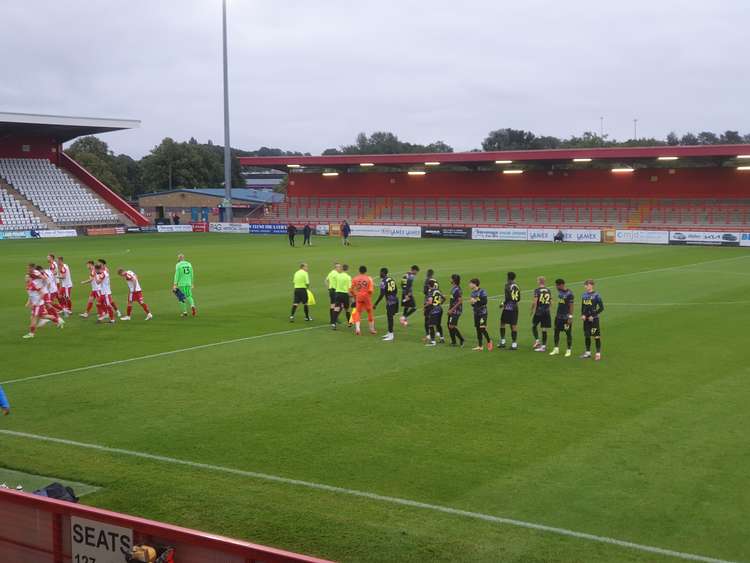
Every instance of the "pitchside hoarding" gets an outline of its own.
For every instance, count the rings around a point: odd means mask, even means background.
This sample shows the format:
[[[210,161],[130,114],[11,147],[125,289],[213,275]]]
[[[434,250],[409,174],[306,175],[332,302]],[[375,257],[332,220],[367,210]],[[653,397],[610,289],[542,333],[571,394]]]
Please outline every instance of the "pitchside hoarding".
[[[417,226],[397,226],[375,225],[351,225],[351,236],[373,237],[404,238],[421,238],[421,227]]]
[[[750,246],[750,233],[742,233],[741,235],[740,246],[746,247]]]
[[[510,228],[472,228],[472,239],[479,240],[518,241],[553,241],[554,236],[558,233],[558,229],[532,229]],[[602,241],[601,230],[587,229],[562,229],[565,242],[598,243]]]
[[[422,238],[436,238],[459,239],[467,239],[471,238],[471,229],[459,227],[421,227],[421,234]]]
[[[475,240],[486,240],[509,241],[515,240],[518,241],[526,241],[528,234],[527,229],[511,228],[472,228],[471,233],[471,238]]]
[[[243,234],[247,234],[250,232],[250,228],[248,224],[244,223],[232,223],[221,222],[217,223],[209,223],[209,232],[222,233]]]
[[[249,234],[264,234],[268,235],[273,234],[287,234],[287,225],[283,224],[276,224],[254,223],[250,223],[249,226]]]
[[[670,231],[669,236],[669,244],[678,245],[698,245],[721,246],[740,246],[741,233],[737,232],[723,232],[687,231]]]
[[[632,230],[617,230],[615,234],[615,243],[638,244],[659,244],[664,245],[669,244],[669,231],[654,231]]]
[[[42,230],[38,231],[41,238],[57,238],[76,237],[78,232],[74,229],[62,229],[60,230]]]
[[[193,232],[192,225],[188,224],[184,225],[180,224],[176,225],[161,225],[161,224],[156,226],[159,233]]]

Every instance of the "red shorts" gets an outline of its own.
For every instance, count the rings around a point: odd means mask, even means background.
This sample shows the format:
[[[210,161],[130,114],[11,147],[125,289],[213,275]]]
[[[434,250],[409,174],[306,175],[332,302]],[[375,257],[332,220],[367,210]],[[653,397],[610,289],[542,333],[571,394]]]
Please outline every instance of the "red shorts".
[[[31,311],[31,315],[35,317],[40,317],[47,314],[46,308],[45,304],[40,304],[38,305],[32,305]]]
[[[70,292],[71,288],[64,288],[64,287],[59,289],[58,293],[60,297],[69,298],[70,296]]]
[[[98,301],[101,306],[107,307],[111,306],[111,295],[107,295],[99,293],[98,296]]]
[[[91,290],[89,295],[89,299],[93,301],[98,301],[99,299],[100,292],[92,290]]]
[[[143,296],[142,291],[137,291],[133,292],[130,292],[128,298],[128,303],[136,302],[140,304],[144,303],[143,302]]]

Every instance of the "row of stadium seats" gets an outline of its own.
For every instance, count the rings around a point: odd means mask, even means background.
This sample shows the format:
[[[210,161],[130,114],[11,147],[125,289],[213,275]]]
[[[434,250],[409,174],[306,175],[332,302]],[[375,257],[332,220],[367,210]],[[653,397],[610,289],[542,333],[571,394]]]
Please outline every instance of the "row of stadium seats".
[[[46,228],[46,225],[41,222],[39,218],[34,215],[20,202],[5,190],[0,187],[0,231],[29,230],[33,229],[37,230]]]
[[[111,224],[120,222],[118,215],[100,199],[46,159],[0,159],[0,176],[29,200],[56,223],[61,225],[98,224]]]
[[[627,226],[724,227],[745,227],[750,224],[750,200],[686,199],[671,199],[579,198],[533,199],[529,198],[477,199],[362,198],[329,199],[325,198],[289,198],[286,202],[273,206],[268,218],[285,222],[337,222],[345,219],[351,221],[452,224],[555,225]]]

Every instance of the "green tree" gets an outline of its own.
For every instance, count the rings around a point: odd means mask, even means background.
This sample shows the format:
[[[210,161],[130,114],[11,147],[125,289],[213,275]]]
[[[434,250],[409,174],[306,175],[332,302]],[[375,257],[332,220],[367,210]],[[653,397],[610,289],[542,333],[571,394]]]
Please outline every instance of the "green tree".
[[[126,197],[131,197],[137,192],[137,185],[131,179],[127,166],[123,166],[123,159],[131,159],[125,155],[115,156],[104,141],[92,136],[78,138],[65,152],[69,156],[113,190]]]
[[[436,141],[427,145],[418,144],[401,141],[393,132],[377,131],[368,136],[364,131],[356,136],[355,144],[342,146],[338,149],[329,148],[324,151],[323,155],[346,154],[386,154],[419,153],[453,152],[453,148],[442,141]]]

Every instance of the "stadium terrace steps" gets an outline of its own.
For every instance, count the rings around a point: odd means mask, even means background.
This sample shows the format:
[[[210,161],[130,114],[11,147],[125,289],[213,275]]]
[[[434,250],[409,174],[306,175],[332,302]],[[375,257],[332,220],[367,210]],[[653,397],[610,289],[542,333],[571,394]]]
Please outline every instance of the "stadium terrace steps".
[[[121,224],[129,225],[133,222],[121,212],[102,198],[92,189],[76,179],[74,175],[67,170],[60,168],[59,169],[62,173],[76,183],[87,192],[91,195],[91,197],[104,204],[105,207],[113,214],[117,217],[116,223]]]
[[[372,198],[329,198],[291,197],[284,202],[273,206],[265,219],[281,222],[338,222],[343,221],[372,223],[385,222],[389,223],[450,225],[463,224],[537,226],[656,228],[722,228],[743,229],[750,226],[750,200],[613,198],[552,198],[546,199],[514,198],[474,199]]]
[[[110,225],[123,223],[123,216],[114,210],[91,190],[46,159],[38,159],[0,158],[0,177],[21,196],[39,213],[43,213],[49,221],[60,227],[68,227],[86,225]]]
[[[34,206],[31,202],[4,180],[0,178],[0,219],[0,230],[16,230],[47,229],[54,228],[54,224],[51,219]]]

